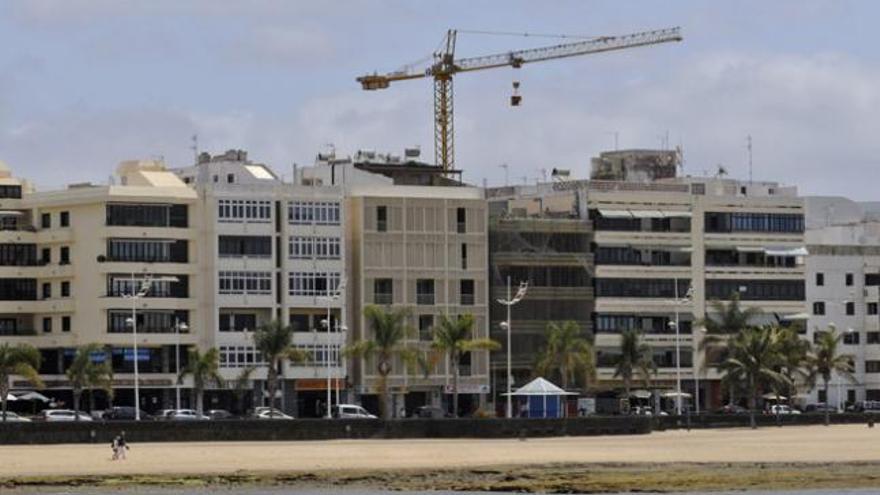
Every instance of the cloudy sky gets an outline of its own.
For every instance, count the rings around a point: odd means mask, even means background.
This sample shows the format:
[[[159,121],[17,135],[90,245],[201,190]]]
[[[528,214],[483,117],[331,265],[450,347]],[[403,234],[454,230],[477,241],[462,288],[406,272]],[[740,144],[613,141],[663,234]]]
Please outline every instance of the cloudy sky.
[[[683,145],[686,173],[700,174],[724,165],[734,177],[747,178],[746,136],[753,136],[754,178],[798,184],[804,193],[846,195],[859,199],[878,199],[871,181],[880,163],[880,42],[876,22],[880,15],[880,3],[868,1],[537,1],[352,1],[4,0],[0,7],[0,159],[42,188],[80,181],[104,181],[120,159],[162,157],[173,167],[191,163],[191,135],[197,134],[200,149],[213,152],[242,147],[283,174],[294,164],[312,164],[315,154],[331,146],[346,154],[362,148],[400,152],[407,146],[420,145],[424,156],[432,157],[432,88],[429,80],[403,82],[384,92],[363,92],[354,80],[361,73],[392,70],[429,56],[448,29],[588,35],[611,35],[681,25],[685,40],[679,43],[461,75],[456,80],[457,163],[471,182],[504,183],[503,163],[510,164],[510,182],[534,181],[544,168],[563,167],[585,177],[591,155],[615,147],[658,147],[668,133],[670,145]],[[460,34],[457,52],[462,57],[555,43],[553,39]],[[508,103],[512,80],[520,81],[524,105],[512,109]]]

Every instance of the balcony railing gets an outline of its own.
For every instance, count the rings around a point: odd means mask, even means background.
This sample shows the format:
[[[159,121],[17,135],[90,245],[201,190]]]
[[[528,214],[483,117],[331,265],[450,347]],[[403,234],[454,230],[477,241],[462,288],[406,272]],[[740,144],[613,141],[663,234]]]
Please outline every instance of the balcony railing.
[[[418,305],[431,305],[435,304],[435,294],[417,294],[416,301]]]
[[[475,303],[475,298],[474,294],[461,294],[460,297],[460,304],[463,305],[474,305]]]
[[[382,305],[392,304],[393,300],[393,293],[374,293],[374,304],[384,304]]]

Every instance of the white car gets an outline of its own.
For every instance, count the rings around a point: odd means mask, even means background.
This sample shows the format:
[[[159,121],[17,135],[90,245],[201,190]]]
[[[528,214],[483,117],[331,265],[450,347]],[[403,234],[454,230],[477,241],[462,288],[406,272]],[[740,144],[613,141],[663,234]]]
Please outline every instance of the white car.
[[[265,408],[267,409],[260,411],[256,412],[254,417],[257,419],[266,420],[293,420],[293,417],[282,412],[276,409]]]
[[[206,420],[210,419],[207,416],[201,415],[196,411],[191,409],[178,409],[180,410],[175,410],[169,413],[167,413],[166,418],[172,421],[197,421]]]
[[[31,420],[27,418],[22,417],[13,412],[7,411],[6,416],[5,422],[31,422]],[[2,413],[0,413],[0,424],[3,420]]]
[[[93,421],[93,418],[89,415],[83,412],[76,412],[72,410],[62,409],[48,409],[40,412],[35,419],[50,422],[67,422],[76,421],[78,416],[78,421]]]
[[[370,413],[362,407],[358,405],[340,404],[332,407],[331,411],[334,418],[347,419],[377,419],[377,416]]]
[[[787,405],[772,405],[768,410],[767,414],[774,415],[797,415],[802,413],[798,410],[794,409]]]

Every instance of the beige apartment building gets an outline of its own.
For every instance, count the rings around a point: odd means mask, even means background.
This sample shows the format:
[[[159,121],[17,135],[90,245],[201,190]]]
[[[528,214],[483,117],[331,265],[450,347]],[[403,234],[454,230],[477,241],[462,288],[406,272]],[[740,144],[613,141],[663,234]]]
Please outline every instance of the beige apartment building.
[[[197,237],[200,227],[194,211],[197,207],[197,195],[156,161],[123,162],[117,170],[117,185],[78,184],[59,191],[35,192],[4,167],[0,169],[2,215],[0,275],[0,339],[12,343],[30,343],[39,349],[42,356],[41,374],[46,383],[45,395],[70,406],[70,385],[64,373],[78,346],[94,343],[106,345],[106,354],[93,358],[112,362],[116,403],[133,404],[134,360],[138,359],[142,408],[151,410],[169,406],[174,399],[177,366],[175,349],[184,361],[187,346],[208,344],[204,333],[185,331],[176,335],[176,327],[197,329],[205,322],[194,289],[200,282]],[[134,351],[132,319],[137,323],[137,356]],[[26,381],[14,380],[14,390],[31,388]],[[144,297],[133,299],[125,297],[136,293],[148,284]],[[107,405],[103,394],[97,403]]]

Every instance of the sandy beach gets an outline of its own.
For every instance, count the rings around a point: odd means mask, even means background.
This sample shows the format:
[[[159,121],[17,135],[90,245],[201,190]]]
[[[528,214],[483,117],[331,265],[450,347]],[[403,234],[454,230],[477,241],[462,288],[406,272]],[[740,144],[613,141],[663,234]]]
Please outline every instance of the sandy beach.
[[[818,426],[751,429],[730,429],[657,432],[647,435],[592,437],[539,438],[524,440],[347,440],[296,442],[174,443],[133,444],[126,462],[110,462],[108,445],[49,445],[0,447],[0,479],[79,477],[104,477],[142,475],[157,476],[226,474],[255,475],[358,472],[365,473],[472,470],[500,466],[519,472],[539,466],[613,466],[649,466],[654,471],[666,464],[701,464],[753,466],[769,463],[778,466],[801,466],[812,464],[827,468],[829,463],[863,465],[876,472],[880,461],[880,428],[870,429],[862,425],[837,425],[828,427]]]

